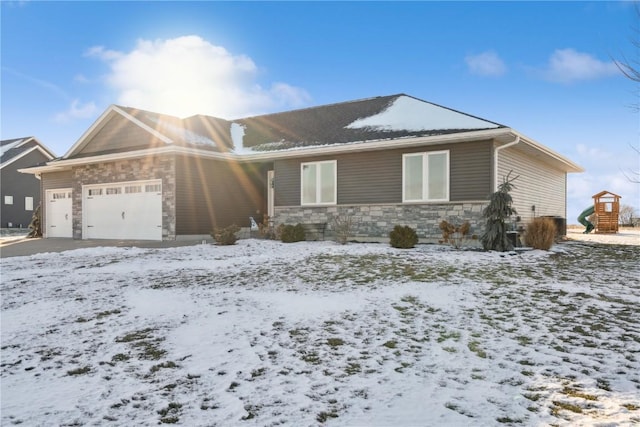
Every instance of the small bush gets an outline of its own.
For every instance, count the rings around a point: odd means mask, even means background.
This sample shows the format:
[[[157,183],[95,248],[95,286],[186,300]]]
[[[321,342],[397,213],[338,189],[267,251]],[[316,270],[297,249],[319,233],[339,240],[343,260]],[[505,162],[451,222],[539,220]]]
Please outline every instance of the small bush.
[[[286,225],[282,226],[280,233],[280,238],[283,243],[292,243],[306,240],[305,239],[305,232],[303,226],[299,224],[294,225]]]
[[[265,239],[274,240],[278,239],[277,229],[273,225],[272,219],[265,215],[262,222],[258,224],[259,232],[260,236]]]
[[[442,220],[439,227],[442,232],[442,238],[441,243],[450,243],[454,248],[459,249],[462,245],[467,239],[471,228],[469,221],[465,221],[462,225],[455,225],[445,220]]]
[[[416,245],[418,241],[418,237],[416,231],[412,228],[408,226],[403,226],[397,225],[390,233],[390,243],[392,247],[396,248],[405,249],[412,248]]]
[[[354,220],[352,215],[340,215],[333,218],[333,228],[335,233],[336,241],[343,245],[347,243],[349,239],[353,237]]]
[[[556,233],[556,225],[552,218],[545,218],[539,217],[533,219],[527,226],[524,240],[526,245],[536,249],[549,250],[553,244]]]
[[[223,228],[215,228],[214,232],[211,233],[211,235],[214,239],[218,245],[234,245],[237,240],[235,233],[241,230],[237,225],[233,224],[233,225]]]

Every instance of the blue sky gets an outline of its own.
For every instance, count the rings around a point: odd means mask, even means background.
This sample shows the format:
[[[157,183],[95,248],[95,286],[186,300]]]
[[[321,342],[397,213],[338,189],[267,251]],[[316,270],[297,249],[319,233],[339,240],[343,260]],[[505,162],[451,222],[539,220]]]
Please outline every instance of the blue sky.
[[[575,217],[592,202],[591,196],[605,189],[623,196],[622,203],[640,209],[640,185],[629,182],[625,175],[640,169],[640,157],[632,148],[640,149],[640,114],[632,106],[638,104],[638,85],[623,77],[610,58],[637,59],[640,54],[631,41],[637,36],[638,16],[631,2],[119,2],[1,2],[1,139],[33,135],[62,156],[111,103],[182,116],[201,113],[228,119],[382,95],[404,93],[512,127],[583,166],[587,172],[568,176],[568,222],[575,223]]]

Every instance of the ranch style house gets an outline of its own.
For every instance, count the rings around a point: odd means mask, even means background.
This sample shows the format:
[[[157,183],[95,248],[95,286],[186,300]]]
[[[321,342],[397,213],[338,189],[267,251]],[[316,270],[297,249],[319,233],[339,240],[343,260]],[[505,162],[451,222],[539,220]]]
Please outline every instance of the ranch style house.
[[[356,241],[386,240],[394,225],[407,225],[416,229],[423,242],[440,238],[439,222],[470,222],[474,233],[479,234],[484,225],[480,215],[490,195],[508,174],[518,176],[513,193],[514,205],[523,224],[535,215],[566,219],[567,174],[584,171],[579,165],[509,127],[402,94],[397,94],[233,120],[197,115],[185,119],[112,104],[62,157],[21,171],[40,177],[43,203],[43,232],[46,238],[168,240],[206,236],[216,227],[235,225],[249,227],[251,218],[260,223],[267,216],[274,224],[327,223],[328,235],[335,215],[352,215]]]

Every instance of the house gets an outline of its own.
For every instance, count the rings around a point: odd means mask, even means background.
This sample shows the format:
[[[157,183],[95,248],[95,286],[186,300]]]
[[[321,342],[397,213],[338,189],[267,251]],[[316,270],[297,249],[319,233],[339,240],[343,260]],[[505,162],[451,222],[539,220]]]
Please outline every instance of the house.
[[[356,224],[356,238],[363,240],[387,239],[388,233],[397,223],[414,227],[423,239],[438,239],[440,220],[458,221],[469,220],[477,232],[484,226],[480,214],[490,195],[509,172],[518,177],[513,197],[522,222],[537,214],[566,218],[566,174],[584,170],[578,165],[511,128],[403,94],[396,94],[229,121],[200,114],[184,119],[112,104],[62,157],[24,172],[40,175],[44,200],[44,236],[64,236],[79,239],[103,238],[167,240],[206,235],[214,228],[234,224],[248,228],[251,216],[259,221],[266,215],[276,223],[329,223],[335,215],[351,214]]]
[[[44,163],[51,160],[55,157],[54,153],[34,137],[25,137],[0,141],[0,228],[27,228],[31,221],[34,211],[41,202],[40,181],[35,176],[22,174],[17,171],[27,167]]]

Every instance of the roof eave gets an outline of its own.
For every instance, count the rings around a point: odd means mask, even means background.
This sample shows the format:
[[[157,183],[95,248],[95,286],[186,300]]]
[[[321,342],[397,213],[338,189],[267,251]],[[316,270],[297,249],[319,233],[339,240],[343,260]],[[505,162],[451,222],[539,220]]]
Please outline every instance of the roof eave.
[[[585,172],[585,169],[576,163],[570,160],[564,156],[528,137],[527,137],[516,131],[512,130],[514,136],[519,136],[522,143],[524,143],[530,146],[543,153],[552,159],[562,164],[564,168],[567,173],[580,173]]]

